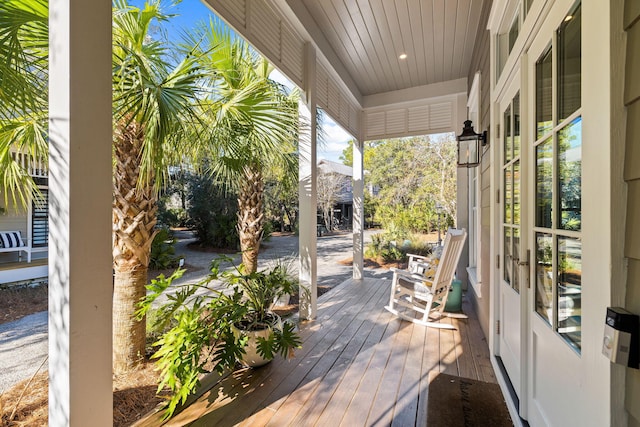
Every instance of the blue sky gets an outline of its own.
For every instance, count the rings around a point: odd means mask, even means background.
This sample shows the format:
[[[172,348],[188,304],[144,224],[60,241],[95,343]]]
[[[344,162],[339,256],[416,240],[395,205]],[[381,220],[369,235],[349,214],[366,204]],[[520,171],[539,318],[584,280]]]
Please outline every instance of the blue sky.
[[[199,0],[184,0],[173,7],[168,7],[169,2],[164,2],[165,8],[164,12],[177,15],[164,25],[170,39],[179,40],[183,32],[195,27],[198,22],[207,22],[210,16],[215,16],[211,10]],[[347,142],[353,138],[325,114],[324,130],[326,135],[326,141],[323,147],[318,146],[318,160],[322,159],[326,159],[338,162],[343,150],[347,147]],[[292,83],[287,80],[277,69],[272,75],[273,79],[292,88]],[[129,4],[140,7],[144,4],[144,0],[129,0]]]

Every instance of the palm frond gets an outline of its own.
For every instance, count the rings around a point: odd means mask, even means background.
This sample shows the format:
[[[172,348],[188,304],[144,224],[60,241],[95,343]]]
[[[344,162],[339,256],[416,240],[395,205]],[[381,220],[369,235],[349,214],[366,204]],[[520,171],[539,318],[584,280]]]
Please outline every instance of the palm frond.
[[[168,45],[152,38],[149,34],[157,23],[167,20],[170,16],[162,12],[158,1],[146,4],[141,9],[128,6],[124,0],[118,0],[114,13],[114,30],[113,79],[114,119],[117,123],[123,121],[136,121],[144,127],[144,141],[138,161],[140,165],[140,185],[158,184],[158,189],[167,177],[168,166],[181,157],[180,152],[177,147],[182,137],[196,133],[193,129],[203,124],[197,113],[202,91],[207,89],[200,83],[206,78],[199,69],[197,56],[192,52],[185,55],[183,59],[174,64],[168,63]]]
[[[0,3],[0,119],[10,119],[34,111],[46,109],[47,101],[48,32],[48,9],[46,0],[6,0]]]

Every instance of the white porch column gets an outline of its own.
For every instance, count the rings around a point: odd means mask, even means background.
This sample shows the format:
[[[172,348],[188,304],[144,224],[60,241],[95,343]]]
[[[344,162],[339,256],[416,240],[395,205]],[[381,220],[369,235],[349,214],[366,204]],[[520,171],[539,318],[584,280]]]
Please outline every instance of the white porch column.
[[[305,46],[305,85],[303,97],[300,103],[299,162],[299,265],[300,295],[299,314],[302,319],[314,319],[317,311],[317,202],[316,180],[317,172],[316,147],[316,110],[316,61],[315,48],[308,42]]]
[[[353,247],[353,279],[359,280],[363,279],[364,259],[364,199],[364,176],[363,157],[364,143],[360,140],[354,141],[353,148]]]
[[[49,4],[50,42],[49,74],[50,78],[49,99],[50,156],[49,163],[49,376],[49,426],[111,426],[113,422],[112,407],[112,361],[111,314],[112,306],[111,215],[111,3],[81,0],[51,0]]]

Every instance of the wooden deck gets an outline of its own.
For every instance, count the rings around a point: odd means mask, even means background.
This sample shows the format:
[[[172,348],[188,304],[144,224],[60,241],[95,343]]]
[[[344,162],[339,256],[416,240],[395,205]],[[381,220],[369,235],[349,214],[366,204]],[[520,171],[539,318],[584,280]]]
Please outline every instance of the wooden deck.
[[[219,426],[426,426],[428,393],[429,372],[439,372],[491,382],[497,382],[490,362],[487,344],[469,304],[464,301],[463,308],[469,319],[444,318],[442,322],[451,322],[458,330],[427,328],[397,319],[383,308],[388,300],[390,280],[366,279],[360,283],[350,280],[319,298],[317,320],[300,324],[301,334],[305,342],[293,360],[277,359],[262,368],[241,370],[228,377],[175,417],[166,425]]]

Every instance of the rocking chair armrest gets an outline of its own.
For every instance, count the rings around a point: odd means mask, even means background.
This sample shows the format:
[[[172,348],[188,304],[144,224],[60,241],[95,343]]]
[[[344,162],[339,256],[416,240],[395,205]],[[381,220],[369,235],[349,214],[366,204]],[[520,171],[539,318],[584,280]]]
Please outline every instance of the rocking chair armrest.
[[[409,258],[409,262],[413,261],[430,263],[431,261],[430,257],[428,256],[408,253],[406,254]]]
[[[394,272],[394,275],[402,278],[406,280],[432,283],[432,281],[425,276],[421,274],[417,273],[411,273],[405,270],[399,269],[392,267],[390,270]]]

